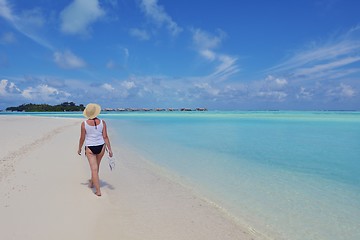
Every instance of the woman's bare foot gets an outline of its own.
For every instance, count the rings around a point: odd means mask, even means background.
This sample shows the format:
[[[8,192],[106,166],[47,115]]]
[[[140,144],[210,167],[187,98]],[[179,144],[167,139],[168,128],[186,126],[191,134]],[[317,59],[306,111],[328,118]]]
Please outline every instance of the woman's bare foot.
[[[88,184],[89,188],[93,188],[94,186],[94,185],[91,179],[89,179]]]
[[[95,195],[100,196],[101,196],[101,192],[95,192]]]

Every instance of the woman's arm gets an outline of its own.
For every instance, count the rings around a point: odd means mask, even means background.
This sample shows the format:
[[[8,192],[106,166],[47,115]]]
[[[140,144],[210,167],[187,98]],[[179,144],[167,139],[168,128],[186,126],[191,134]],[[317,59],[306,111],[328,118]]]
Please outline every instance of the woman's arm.
[[[85,140],[85,128],[84,121],[81,125],[81,130],[80,137],[79,141],[78,154],[81,155],[81,150]]]
[[[111,147],[110,140],[107,133],[107,128],[106,124],[104,120],[102,120],[103,122],[103,137],[106,144],[107,150],[108,148],[109,156],[112,157],[113,155],[113,153]]]

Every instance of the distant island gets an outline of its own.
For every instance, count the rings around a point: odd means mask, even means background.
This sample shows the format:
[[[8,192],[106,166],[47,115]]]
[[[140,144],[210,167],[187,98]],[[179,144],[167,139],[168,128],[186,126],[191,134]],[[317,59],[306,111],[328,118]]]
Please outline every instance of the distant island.
[[[75,111],[83,111],[85,108],[83,104],[81,104],[77,106],[74,102],[65,102],[58,105],[54,105],[54,106],[46,104],[33,104],[31,103],[27,104],[23,104],[16,107],[10,107],[6,108],[6,111],[28,112],[54,112]]]

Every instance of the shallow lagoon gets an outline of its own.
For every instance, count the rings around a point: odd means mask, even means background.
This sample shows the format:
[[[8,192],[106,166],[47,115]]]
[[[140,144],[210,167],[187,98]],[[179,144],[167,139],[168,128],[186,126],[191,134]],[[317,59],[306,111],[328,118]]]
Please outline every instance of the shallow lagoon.
[[[172,171],[205,195],[240,221],[270,237],[288,239],[319,239],[360,239],[360,167],[360,114],[355,112],[206,112],[204,113],[159,113],[115,115],[108,115],[120,136],[124,138],[146,158]]]

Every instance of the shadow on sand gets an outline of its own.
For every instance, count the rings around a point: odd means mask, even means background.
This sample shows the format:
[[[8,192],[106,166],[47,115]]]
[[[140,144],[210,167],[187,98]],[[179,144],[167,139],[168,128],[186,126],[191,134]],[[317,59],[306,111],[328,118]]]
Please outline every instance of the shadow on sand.
[[[114,187],[114,186],[103,180],[100,180],[100,188],[106,188],[112,190],[116,189]],[[80,183],[82,184],[80,185],[84,185],[89,187],[90,188],[94,188],[90,186],[90,180],[91,179],[87,180],[87,182]]]

